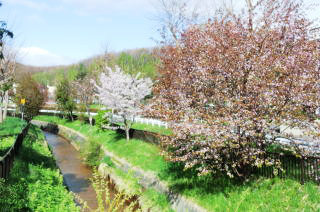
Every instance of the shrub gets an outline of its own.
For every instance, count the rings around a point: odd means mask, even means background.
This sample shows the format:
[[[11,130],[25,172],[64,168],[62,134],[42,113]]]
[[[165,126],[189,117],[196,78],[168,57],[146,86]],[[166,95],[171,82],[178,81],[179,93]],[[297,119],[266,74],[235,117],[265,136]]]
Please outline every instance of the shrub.
[[[35,116],[39,114],[39,111],[45,102],[44,101],[47,97],[46,98],[47,93],[43,90],[40,89],[40,85],[32,78],[30,74],[24,74],[19,78],[17,82],[18,86],[16,89],[16,94],[15,103],[18,105],[22,106],[24,108],[19,108],[23,110],[24,110],[26,120],[30,120]],[[20,102],[21,99],[25,99],[26,101],[24,105],[21,105]]]
[[[99,111],[97,115],[95,117],[95,124],[99,129],[103,129],[103,126],[108,125],[109,125],[109,119],[106,117],[107,113],[111,112],[111,110],[102,110],[100,111]]]
[[[76,105],[73,99],[74,95],[74,92],[70,83],[67,78],[63,78],[59,83],[57,87],[56,94],[56,100],[60,110],[64,111],[64,113],[66,113],[69,119],[73,121],[73,112],[76,108]]]
[[[89,139],[81,148],[80,153],[81,155],[84,159],[85,163],[89,165],[90,166],[98,166],[103,156],[103,152],[101,146],[101,145],[98,141],[93,139]]]

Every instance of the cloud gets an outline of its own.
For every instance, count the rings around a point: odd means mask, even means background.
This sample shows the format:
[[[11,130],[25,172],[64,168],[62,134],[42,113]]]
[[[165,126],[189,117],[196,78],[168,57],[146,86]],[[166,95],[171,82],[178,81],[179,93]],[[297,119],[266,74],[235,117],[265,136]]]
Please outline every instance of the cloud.
[[[26,18],[34,23],[42,24],[46,23],[45,21],[40,15],[36,14],[32,14],[26,17]]]
[[[73,63],[76,62],[72,59],[58,55],[55,54],[39,47],[22,47],[18,49],[18,53],[19,57],[18,61],[22,63],[27,65],[40,66],[45,66],[64,65],[68,65]]]
[[[150,0],[58,0],[58,1],[71,6],[74,8],[77,14],[89,14],[93,12],[106,13],[124,11],[138,12],[142,10],[147,10],[145,9],[151,8]]]
[[[44,2],[41,2],[37,1],[37,2],[30,0],[7,0],[8,2],[9,3],[17,5],[26,6],[24,7],[29,7],[29,8],[41,11],[46,10],[50,8],[49,5]]]

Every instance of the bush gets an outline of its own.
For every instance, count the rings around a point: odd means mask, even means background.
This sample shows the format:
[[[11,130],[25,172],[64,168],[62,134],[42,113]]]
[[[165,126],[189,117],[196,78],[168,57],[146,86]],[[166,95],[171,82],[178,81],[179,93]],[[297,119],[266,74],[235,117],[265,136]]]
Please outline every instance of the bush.
[[[84,159],[85,163],[89,165],[90,166],[97,166],[99,165],[101,160],[102,160],[103,154],[103,152],[101,148],[101,144],[97,141],[93,139],[89,139],[81,148],[80,153],[81,155]]]
[[[73,121],[73,112],[76,108],[76,105],[73,98],[74,96],[74,92],[70,83],[68,80],[69,79],[63,78],[59,83],[57,87],[56,96],[56,100],[60,110],[64,111],[64,113],[66,113],[69,119]]]
[[[104,124],[105,125],[109,125],[109,119],[106,117],[105,117],[108,112],[112,112],[109,110],[101,110],[103,111],[99,111],[97,115],[96,117],[95,115],[95,124],[99,129],[103,129]]]
[[[77,119],[82,123],[85,123],[86,119],[86,116],[84,112],[86,111],[86,108],[84,104],[80,104],[78,107],[78,111],[81,113],[78,113]]]
[[[43,105],[46,98],[46,92],[41,90],[40,89],[40,85],[34,80],[32,78],[30,74],[25,74],[17,81],[18,85],[18,86],[16,90],[16,94],[15,103],[24,107],[19,110],[24,110],[26,120],[30,120],[35,116],[39,114],[39,111]],[[23,106],[20,103],[21,98],[27,100]]]

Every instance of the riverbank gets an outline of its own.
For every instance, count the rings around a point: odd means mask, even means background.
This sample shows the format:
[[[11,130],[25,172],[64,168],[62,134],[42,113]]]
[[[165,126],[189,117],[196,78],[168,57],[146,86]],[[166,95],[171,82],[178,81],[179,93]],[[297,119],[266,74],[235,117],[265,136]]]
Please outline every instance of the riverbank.
[[[146,188],[138,184],[140,180],[135,177],[133,172],[128,170],[124,171],[115,166],[108,156],[101,158],[103,160],[97,163],[106,165],[101,170],[102,165],[99,168],[104,177],[110,178],[114,182],[116,186],[116,190],[123,191],[126,195],[130,196],[134,196],[138,197],[137,201],[143,211],[173,211],[170,209],[170,205],[164,195],[151,188]],[[64,137],[69,140],[72,145],[77,149],[81,151],[81,149],[87,148],[90,141],[89,137],[83,135],[75,130],[62,125],[58,125],[50,123],[37,120],[33,120],[32,123],[37,125],[43,129],[50,131]]]
[[[42,131],[38,127],[31,125],[28,133],[16,158],[8,179],[5,181],[1,179],[0,182],[0,208],[9,211],[37,211],[41,212],[54,211],[80,211],[80,208],[76,206],[73,196],[66,188],[63,184],[63,178],[56,166],[54,158],[46,144]]]

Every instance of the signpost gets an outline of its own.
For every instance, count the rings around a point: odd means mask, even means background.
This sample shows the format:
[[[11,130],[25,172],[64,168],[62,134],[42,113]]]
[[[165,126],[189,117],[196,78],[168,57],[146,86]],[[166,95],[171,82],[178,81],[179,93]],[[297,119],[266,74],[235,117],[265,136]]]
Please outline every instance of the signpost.
[[[26,102],[26,99],[25,98],[21,98],[20,103],[21,113],[21,117],[22,121],[24,117],[24,106]]]

